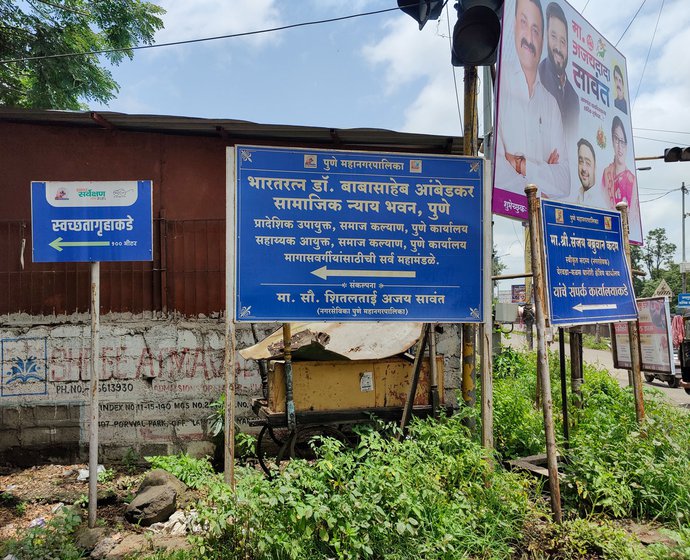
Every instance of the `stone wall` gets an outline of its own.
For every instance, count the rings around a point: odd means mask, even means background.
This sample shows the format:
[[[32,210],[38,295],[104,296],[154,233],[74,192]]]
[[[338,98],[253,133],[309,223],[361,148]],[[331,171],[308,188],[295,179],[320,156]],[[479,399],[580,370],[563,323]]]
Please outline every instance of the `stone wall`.
[[[196,455],[213,454],[213,447],[208,431],[209,404],[218,398],[224,387],[224,320],[203,318],[193,320],[149,319],[102,315],[100,331],[99,385],[99,439],[101,460],[109,460],[186,451]],[[46,319],[26,316],[11,316],[0,329],[0,463],[26,465],[47,461],[70,461],[87,460],[89,439],[90,331],[89,316]],[[261,380],[256,362],[246,362],[237,354],[237,421],[243,430],[250,430],[251,400],[261,395]],[[444,334],[439,337],[438,352],[445,356],[446,401],[454,402],[460,374],[459,344],[456,327],[446,324]],[[237,326],[237,349],[252,345],[254,340],[249,326]],[[278,325],[259,325],[259,339],[271,333]]]

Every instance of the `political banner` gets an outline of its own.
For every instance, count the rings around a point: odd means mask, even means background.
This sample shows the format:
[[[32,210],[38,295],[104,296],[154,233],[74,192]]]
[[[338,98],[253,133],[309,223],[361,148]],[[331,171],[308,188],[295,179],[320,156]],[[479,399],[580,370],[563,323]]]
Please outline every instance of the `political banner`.
[[[565,0],[506,0],[504,4],[503,30],[500,52],[497,93],[497,114],[494,152],[493,213],[523,220],[528,219],[525,185],[532,183],[539,187],[539,197],[612,211],[620,201],[628,204],[631,242],[641,244],[643,237],[636,180],[626,59]]]
[[[638,299],[637,303],[639,314],[639,334],[641,365],[642,371],[671,374],[675,375],[675,367],[672,344],[670,309],[668,298],[663,297]],[[617,322],[613,324],[613,351],[615,368],[632,369],[632,362],[628,332],[628,323]]]

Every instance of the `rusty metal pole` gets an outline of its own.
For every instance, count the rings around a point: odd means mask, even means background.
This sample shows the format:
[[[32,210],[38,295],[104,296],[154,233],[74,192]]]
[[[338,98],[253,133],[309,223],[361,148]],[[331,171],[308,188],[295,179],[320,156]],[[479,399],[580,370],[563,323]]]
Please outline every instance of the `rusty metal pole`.
[[[286,407],[287,425],[290,430],[295,430],[296,426],[295,409],[293,394],[293,374],[292,367],[291,344],[291,325],[288,323],[283,323],[283,330],[284,355],[285,365],[286,400]]]
[[[438,388],[438,374],[436,358],[437,358],[436,341],[436,332],[433,324],[429,324],[429,343],[430,365],[430,375],[431,379],[430,388],[430,396],[431,414],[433,418],[438,418],[440,403]]]
[[[530,241],[531,245],[534,295],[537,335],[537,372],[541,385],[542,404],[546,444],[547,464],[549,479],[551,507],[555,523],[561,523],[562,517],[561,500],[558,473],[557,459],[551,390],[548,359],[546,347],[545,299],[543,269],[542,270],[539,228],[540,214],[539,202],[536,195],[538,188],[530,183],[525,189],[528,198],[529,212]]]
[[[638,423],[642,422],[645,416],[643,391],[642,386],[641,361],[639,341],[639,334],[637,321],[630,321],[628,324],[628,330],[630,345],[632,368],[631,373],[635,402],[636,418]],[[631,254],[629,240],[628,208],[626,202],[621,202],[616,205],[616,209],[621,212],[621,225],[623,232],[623,238],[626,257],[630,272],[632,271]]]
[[[90,422],[88,500],[88,528],[94,528],[96,523],[97,515],[98,449],[99,443],[99,412],[98,369],[100,349],[100,262],[91,262],[91,342],[90,371]]]
[[[464,67],[464,108],[463,155],[470,156],[476,155],[478,149],[477,145],[478,127],[476,104],[477,74],[477,67]],[[462,324],[462,337],[463,341],[462,350],[462,375],[461,388],[465,406],[474,407],[476,403],[476,366],[475,353],[476,327],[471,324]]]

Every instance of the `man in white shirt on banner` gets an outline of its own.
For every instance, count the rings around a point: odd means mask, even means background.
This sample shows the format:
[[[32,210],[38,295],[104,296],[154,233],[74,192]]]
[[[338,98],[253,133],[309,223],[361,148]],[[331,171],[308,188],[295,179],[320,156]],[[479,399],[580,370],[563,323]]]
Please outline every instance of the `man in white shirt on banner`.
[[[555,98],[545,89],[540,80],[538,71],[544,40],[544,19],[540,0],[517,0],[515,18],[514,42],[519,64],[511,63],[509,53],[501,53],[506,65],[501,70],[499,114],[498,118],[495,187],[524,195],[524,188],[529,183],[534,183],[545,198],[563,199],[569,196],[570,190],[570,180],[561,113]]]
[[[578,178],[581,184],[579,188],[573,193],[574,197],[572,202],[576,204],[591,207],[607,209],[599,184],[595,186],[596,178],[596,160],[595,151],[592,145],[588,140],[581,138],[577,143]]]

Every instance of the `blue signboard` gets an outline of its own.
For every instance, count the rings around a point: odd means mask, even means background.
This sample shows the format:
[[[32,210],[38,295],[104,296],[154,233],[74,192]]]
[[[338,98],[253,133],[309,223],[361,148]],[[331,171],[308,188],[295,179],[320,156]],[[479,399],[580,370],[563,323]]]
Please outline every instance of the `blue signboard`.
[[[237,146],[236,151],[236,321],[378,321],[481,322],[483,315],[482,303],[483,161],[477,158],[308,149]]]
[[[677,307],[680,308],[690,308],[690,293],[681,293],[679,294],[678,295],[678,300]]]
[[[59,182],[31,182],[32,212],[33,262],[151,261],[153,257],[152,244],[152,181]]]
[[[549,313],[552,325],[568,325],[633,320],[637,318],[637,310],[629,270],[626,259],[621,228],[621,218],[620,213],[543,200],[541,204],[546,258],[546,285],[548,293]]]

